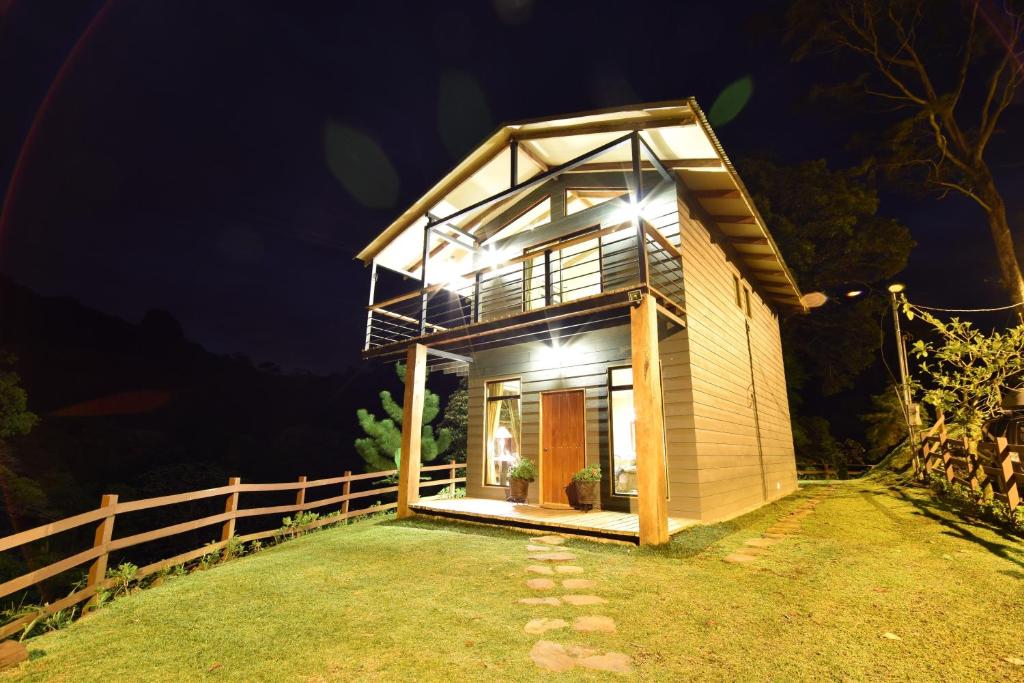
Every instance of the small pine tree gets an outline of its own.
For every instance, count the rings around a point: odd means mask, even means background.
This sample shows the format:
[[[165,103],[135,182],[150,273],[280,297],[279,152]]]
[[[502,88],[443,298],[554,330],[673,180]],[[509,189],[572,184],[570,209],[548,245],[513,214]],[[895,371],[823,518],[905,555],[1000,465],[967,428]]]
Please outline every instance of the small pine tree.
[[[366,463],[366,472],[396,469],[400,465],[401,446],[401,427],[404,407],[396,402],[388,390],[382,390],[379,394],[382,406],[388,417],[381,420],[364,408],[357,411],[357,420],[367,436],[355,440],[355,448]],[[421,440],[421,462],[431,462],[448,449],[452,441],[452,435],[447,428],[439,428],[436,435],[430,424],[440,412],[440,397],[427,389],[425,390]],[[396,371],[403,384],[406,382],[406,365],[397,363]]]
[[[465,463],[467,456],[467,435],[469,402],[468,397],[468,388],[466,378],[462,377],[459,388],[450,394],[440,425],[451,433],[452,440],[451,447],[449,451],[450,459],[455,462]]]

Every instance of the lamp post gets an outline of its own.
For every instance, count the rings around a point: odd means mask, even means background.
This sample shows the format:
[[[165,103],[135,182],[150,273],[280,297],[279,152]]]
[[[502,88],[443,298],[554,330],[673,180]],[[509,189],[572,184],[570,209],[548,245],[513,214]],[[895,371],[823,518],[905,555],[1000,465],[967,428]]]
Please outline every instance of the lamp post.
[[[890,294],[900,373],[900,395],[909,434],[909,443],[913,451],[913,462],[916,474],[920,472],[919,459],[914,444],[915,438],[913,404],[906,349],[901,329],[897,295],[903,292],[906,287],[903,283],[891,283],[887,288]]]

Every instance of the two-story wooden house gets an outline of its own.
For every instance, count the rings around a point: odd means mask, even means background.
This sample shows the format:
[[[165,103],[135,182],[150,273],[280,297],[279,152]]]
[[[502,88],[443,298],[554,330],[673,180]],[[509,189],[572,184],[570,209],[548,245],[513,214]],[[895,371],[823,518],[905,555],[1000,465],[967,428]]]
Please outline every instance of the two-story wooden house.
[[[779,316],[805,312],[797,286],[745,188],[694,99],[567,115],[503,125],[357,255],[372,268],[364,357],[408,360],[398,514],[431,513],[634,538],[645,544],[660,544],[688,523],[729,518],[792,492],[797,485],[779,330]],[[425,371],[440,364],[468,374],[470,397],[466,499],[451,501],[419,500],[419,420]],[[566,512],[571,474],[590,463],[599,464],[603,475],[600,512]],[[507,468],[519,456],[535,460],[540,472],[526,506],[507,502]],[[386,280],[393,296],[380,296]]]

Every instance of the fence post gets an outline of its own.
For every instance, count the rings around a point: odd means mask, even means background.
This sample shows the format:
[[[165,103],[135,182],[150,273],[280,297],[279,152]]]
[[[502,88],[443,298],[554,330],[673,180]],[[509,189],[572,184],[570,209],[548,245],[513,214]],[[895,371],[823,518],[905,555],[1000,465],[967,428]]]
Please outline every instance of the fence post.
[[[1021,502],[1021,484],[1016,478],[1011,457],[1013,452],[1009,449],[1007,439],[1002,437],[996,437],[996,458],[1000,476],[1000,489],[1006,495],[1008,507],[1012,512]]]
[[[952,459],[951,451],[943,439],[942,445],[941,456],[946,478],[949,483],[953,483],[955,479],[955,472],[954,463]]]
[[[87,588],[98,589],[99,584],[104,581],[106,573],[109,554],[107,549],[112,538],[118,494],[104,494],[101,500],[100,509],[107,509],[108,514],[97,525],[94,538],[94,548],[102,548],[102,553],[92,562],[88,573]],[[84,611],[89,611],[98,607],[98,594],[94,594],[89,600]]]
[[[454,480],[456,477],[456,467],[457,463],[453,460],[451,463],[451,466],[449,470],[449,477],[447,478]],[[452,481],[449,486],[451,499],[455,497],[456,489],[456,482]]]
[[[295,501],[295,506],[301,506],[305,504],[306,487],[307,475],[303,475],[298,477],[298,481],[303,485],[297,490]]]
[[[235,532],[236,518],[234,513],[238,510],[239,491],[233,490],[227,497],[225,503],[225,513],[230,513],[228,520],[223,524],[222,529],[221,540],[227,542],[234,536]],[[228,481],[229,486],[237,487],[240,483],[240,477],[231,477]]]
[[[972,491],[979,492],[981,488],[978,476],[978,471],[980,467],[980,458],[968,449],[968,441],[965,437],[964,442],[967,461],[967,472],[969,485]]]
[[[349,478],[351,477],[351,471],[345,471],[343,475],[345,478],[342,489],[342,493],[345,498],[342,503],[341,513],[343,518],[347,518],[349,510],[349,501],[347,497],[350,495],[351,489],[351,482]]]

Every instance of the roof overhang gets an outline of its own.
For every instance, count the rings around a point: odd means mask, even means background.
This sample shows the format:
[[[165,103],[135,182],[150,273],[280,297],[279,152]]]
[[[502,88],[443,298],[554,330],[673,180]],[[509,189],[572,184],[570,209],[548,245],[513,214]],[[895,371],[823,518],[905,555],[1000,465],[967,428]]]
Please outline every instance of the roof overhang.
[[[655,154],[676,176],[699,207],[700,219],[716,224],[708,227],[722,238],[724,248],[764,298],[784,308],[804,310],[799,289],[743,183],[695,100],[690,99],[639,105],[504,124],[404,212],[356,256],[365,263],[373,262],[401,273],[409,267],[410,255],[421,251],[428,216],[459,216],[450,225],[471,231],[504,204],[486,203],[472,210],[475,204],[546,172],[633,131],[638,131]],[[600,157],[600,163],[589,164],[589,169],[627,170],[631,159],[629,145],[619,145]],[[517,143],[516,178],[511,177],[513,140]],[[525,195],[528,189],[507,198],[511,201]]]

